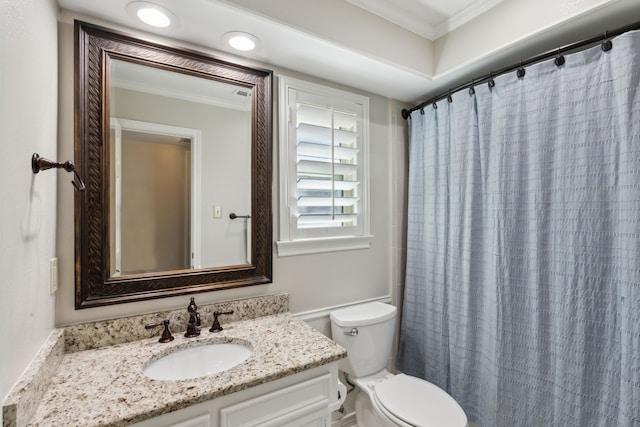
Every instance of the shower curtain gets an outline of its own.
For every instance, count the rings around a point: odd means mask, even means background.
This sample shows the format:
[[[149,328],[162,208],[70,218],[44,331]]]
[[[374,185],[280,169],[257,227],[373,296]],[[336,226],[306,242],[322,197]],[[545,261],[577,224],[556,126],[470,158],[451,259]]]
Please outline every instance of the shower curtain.
[[[413,112],[410,117],[410,156],[406,279],[397,366],[400,371],[430,380],[450,393],[462,405],[469,419],[484,427],[555,426],[640,426],[640,32],[629,32],[613,40],[613,49],[605,53],[599,46],[566,56],[565,64],[557,67],[553,60],[529,66],[521,79],[514,72],[496,77],[492,89],[486,84],[452,94],[452,98]]]

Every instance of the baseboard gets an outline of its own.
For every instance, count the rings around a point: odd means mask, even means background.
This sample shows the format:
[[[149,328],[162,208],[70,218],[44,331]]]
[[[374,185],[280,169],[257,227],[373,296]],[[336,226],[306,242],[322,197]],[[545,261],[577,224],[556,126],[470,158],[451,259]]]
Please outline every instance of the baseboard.
[[[336,420],[332,420],[331,427],[347,427],[356,425],[357,423],[355,412],[351,412],[351,413],[345,415],[341,418]]]

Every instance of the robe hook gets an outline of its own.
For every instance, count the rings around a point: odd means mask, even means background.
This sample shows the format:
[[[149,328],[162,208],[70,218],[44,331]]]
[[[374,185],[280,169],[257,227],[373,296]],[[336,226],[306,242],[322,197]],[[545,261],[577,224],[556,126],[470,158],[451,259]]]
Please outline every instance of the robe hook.
[[[32,155],[31,165],[33,173],[36,174],[42,170],[46,170],[54,168],[57,169],[63,169],[68,172],[73,172],[74,176],[74,180],[71,183],[77,191],[82,192],[85,190],[85,185],[75,168],[75,164],[69,160],[63,163],[52,161],[40,156],[37,152]]]

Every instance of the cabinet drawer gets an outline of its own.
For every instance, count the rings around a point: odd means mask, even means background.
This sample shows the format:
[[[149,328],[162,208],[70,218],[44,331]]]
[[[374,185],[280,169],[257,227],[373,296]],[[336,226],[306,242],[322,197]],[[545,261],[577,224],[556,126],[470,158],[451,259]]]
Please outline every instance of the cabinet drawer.
[[[313,418],[325,416],[328,412],[332,387],[330,374],[325,374],[315,378],[230,406],[221,409],[221,427],[248,427],[252,426],[269,427],[281,427],[291,422],[312,416]]]

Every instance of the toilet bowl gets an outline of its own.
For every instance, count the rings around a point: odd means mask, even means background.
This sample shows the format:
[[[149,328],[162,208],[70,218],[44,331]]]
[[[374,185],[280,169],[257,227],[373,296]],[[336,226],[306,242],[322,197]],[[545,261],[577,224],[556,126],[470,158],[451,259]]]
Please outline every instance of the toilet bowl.
[[[468,426],[466,415],[458,403],[442,389],[422,379],[403,374],[394,375],[386,370],[393,339],[396,310],[393,306],[378,302],[371,302],[333,311],[330,315],[333,339],[347,349],[347,358],[342,360],[339,367],[349,378],[360,392],[356,398],[356,417],[360,427],[464,427]]]

